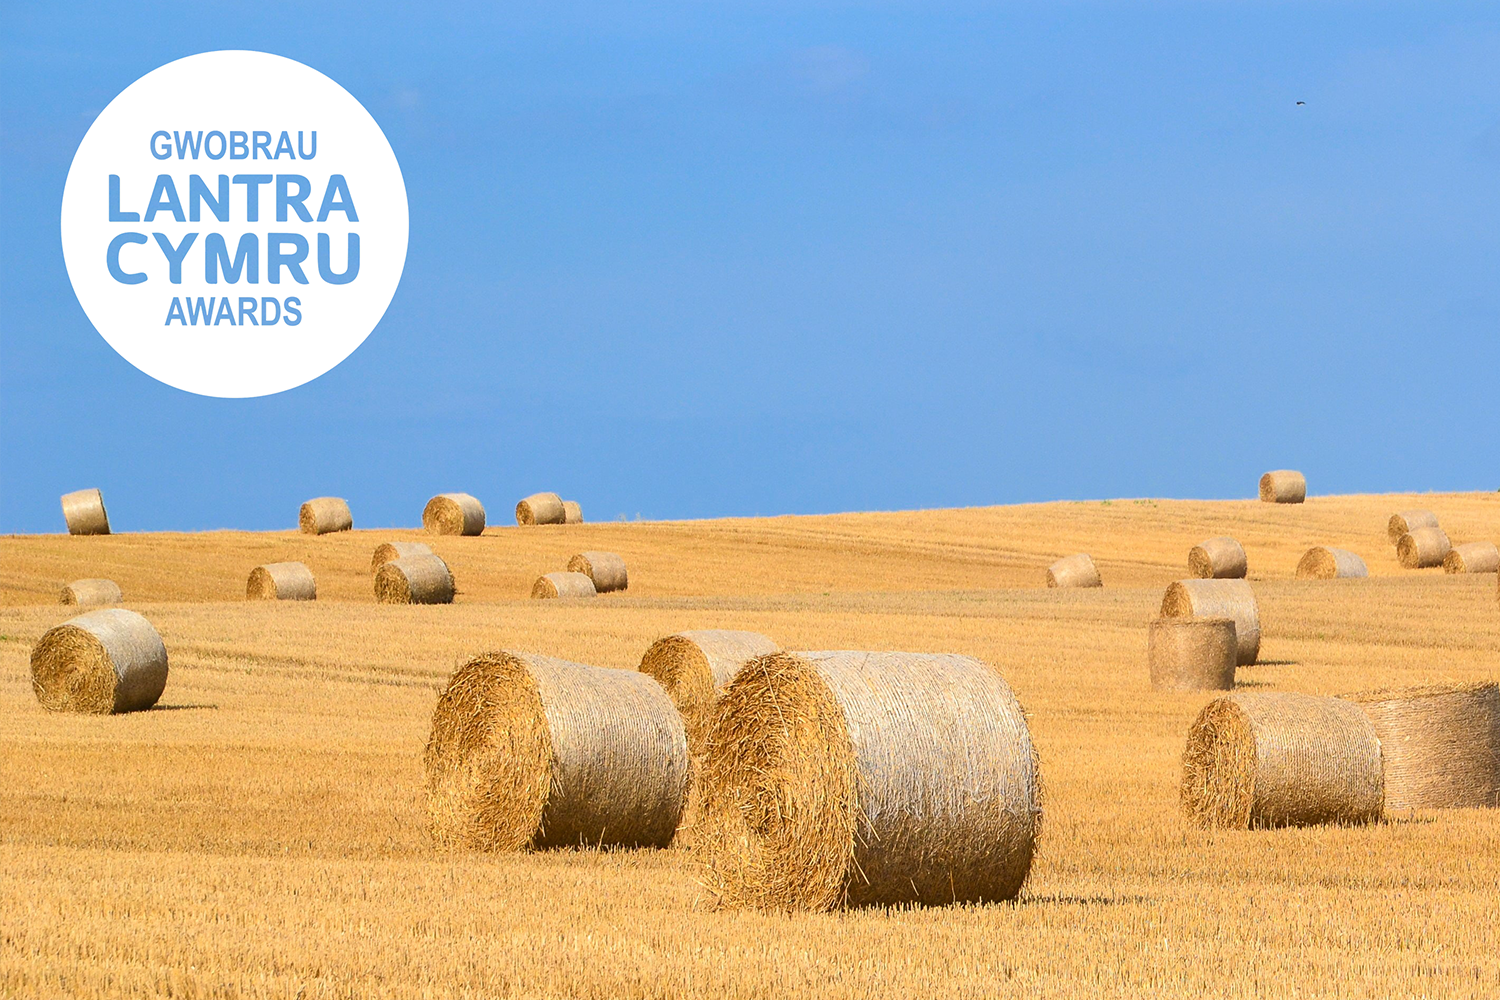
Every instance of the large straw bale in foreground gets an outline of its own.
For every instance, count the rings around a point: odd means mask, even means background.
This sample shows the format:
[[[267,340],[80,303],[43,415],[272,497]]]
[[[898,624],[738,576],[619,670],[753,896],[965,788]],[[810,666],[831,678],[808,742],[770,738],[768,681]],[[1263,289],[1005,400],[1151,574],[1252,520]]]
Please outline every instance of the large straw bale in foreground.
[[[1148,632],[1148,659],[1152,688],[1159,690],[1187,691],[1192,690],[1231,690],[1234,686],[1238,651],[1234,620],[1226,618],[1158,618],[1150,624]]]
[[[583,598],[596,596],[597,592],[593,582],[587,575],[577,572],[553,572],[542,575],[535,581],[530,596],[534,599]]]
[[[468,536],[480,535],[484,530],[486,519],[484,507],[477,498],[465,493],[445,493],[432,497],[423,510],[423,527],[431,534]]]
[[[1248,565],[1246,553],[1242,545],[1233,537],[1222,536],[1208,539],[1191,549],[1188,558],[1189,572],[1193,577],[1207,579],[1237,579],[1246,577]]]
[[[45,632],[33,648],[30,659],[33,688],[41,705],[48,710],[98,714],[120,713],[147,709],[159,701],[168,677],[168,657],[163,642],[154,627],[139,613],[123,609],[106,609],[84,613]]]
[[[1368,576],[1367,567],[1362,558],[1354,553],[1334,547],[1318,546],[1308,550],[1297,564],[1296,577],[1302,579],[1364,578]]]
[[[122,591],[113,580],[93,578],[73,581],[62,589],[59,603],[68,606],[101,606],[121,603],[123,599]]]
[[[583,574],[591,579],[597,592],[602,593],[628,589],[627,567],[623,557],[615,553],[600,551],[584,551],[571,557],[567,565],[567,571]]]
[[[1413,569],[1429,568],[1442,565],[1452,548],[1449,538],[1441,528],[1433,526],[1419,528],[1402,536],[1397,545],[1397,553],[1400,563],[1404,568]]]
[[[1030,871],[1040,816],[1038,764],[1025,718],[1004,679],[981,661],[958,655],[863,652],[774,653],[751,662],[732,680],[715,713],[702,772],[702,835],[708,886],[721,903],[784,910],[825,910],[844,904],[945,903],[1013,898]]]
[[[304,563],[292,561],[268,564],[257,567],[251,572],[247,581],[247,600],[316,600],[316,583],[312,571]]]
[[[1275,693],[1236,693],[1214,700],[1201,711],[1188,734],[1183,756],[1182,807],[1188,819],[1200,827],[1251,828],[1379,821],[1383,805],[1381,745],[1373,727],[1357,705],[1341,699],[1283,692]]]
[[[1051,588],[1078,588],[1103,587],[1102,578],[1090,555],[1086,554],[1076,554],[1061,558],[1048,568],[1046,576],[1047,586]]]
[[[70,535],[110,534],[110,525],[101,492],[96,488],[92,488],[69,493],[61,496],[61,506]]]
[[[682,721],[661,686],[637,671],[598,668],[531,654],[495,652],[470,660],[456,671],[438,702],[424,756],[427,800],[433,838],[440,848],[502,851],[572,845],[668,846],[678,825],[686,791],[688,756]]]
[[[1418,528],[1425,527],[1439,527],[1439,520],[1434,512],[1426,510],[1406,510],[1390,516],[1387,529],[1389,541],[1395,546],[1403,536]]]
[[[583,518],[581,510],[581,506],[577,501],[563,500],[564,516],[564,523],[569,524],[583,523]]]
[[[566,520],[566,513],[563,501],[555,492],[540,492],[527,497],[517,503],[516,510],[516,518],[518,525],[563,524]]]
[[[688,630],[658,639],[646,651],[639,666],[640,671],[654,678],[665,688],[684,720],[690,747],[694,754],[700,753],[712,712],[722,692],[745,664],[757,657],[780,651],[779,645],[767,636],[755,632],[728,630]]]
[[[1385,800],[1388,809],[1493,807],[1500,804],[1500,686],[1493,682],[1462,685],[1445,685],[1367,692],[1346,696],[1364,711],[1380,741],[1384,764]]]
[[[456,589],[454,579],[445,561],[435,554],[410,556],[392,560],[380,566],[374,577],[374,590],[378,603],[405,604],[452,604]]]
[[[1253,664],[1258,656],[1261,634],[1256,599],[1250,584],[1244,580],[1194,580],[1175,581],[1165,592],[1160,612],[1163,617],[1225,617],[1235,621],[1239,666]]]
[[[1500,549],[1493,542],[1471,542],[1452,547],[1443,562],[1444,571],[1449,574],[1478,573],[1492,573],[1500,571]]]
[[[299,530],[303,533],[316,535],[349,530],[353,527],[352,514],[346,500],[336,497],[320,497],[304,502],[299,509]]]
[[[420,542],[397,541],[383,543],[374,550],[371,563],[371,573],[377,572],[382,565],[396,559],[422,555],[434,555],[432,549],[425,543]]]
[[[1302,473],[1294,470],[1276,470],[1263,474],[1259,482],[1259,500],[1266,502],[1287,504],[1302,503],[1306,498],[1306,480]]]

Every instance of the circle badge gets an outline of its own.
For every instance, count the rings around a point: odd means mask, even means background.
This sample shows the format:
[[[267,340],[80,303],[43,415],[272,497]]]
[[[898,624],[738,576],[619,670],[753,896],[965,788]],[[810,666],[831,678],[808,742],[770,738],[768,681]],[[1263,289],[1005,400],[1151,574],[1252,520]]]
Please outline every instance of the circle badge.
[[[67,272],[83,309],[102,337],[132,365],[161,382],[202,396],[251,397],[284,391],[319,377],[350,355],[374,329],[393,297],[404,267],[408,237],[408,203],[399,164],[383,132],[362,105],[332,79],[296,61],[261,51],[215,51],[187,57],[153,70],[122,91],[94,121],[73,159],[62,198],[61,235]]]

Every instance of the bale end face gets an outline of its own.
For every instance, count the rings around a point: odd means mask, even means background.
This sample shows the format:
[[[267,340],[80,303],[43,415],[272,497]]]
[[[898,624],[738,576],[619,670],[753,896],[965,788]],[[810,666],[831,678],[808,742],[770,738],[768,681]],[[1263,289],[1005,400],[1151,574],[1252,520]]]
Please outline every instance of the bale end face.
[[[108,609],[82,614],[45,632],[32,651],[30,661],[33,689],[41,705],[50,711],[96,714],[109,714],[147,709],[156,703],[165,688],[168,671],[167,653],[159,634],[142,615],[123,609]]]
[[[353,529],[352,514],[346,500],[336,497],[320,497],[304,502],[299,509],[299,529],[301,533],[317,535]]]
[[[1234,621],[1226,618],[1159,618],[1150,624],[1148,634],[1148,658],[1152,687],[1157,690],[1180,691],[1205,690],[1231,690],[1234,686],[1238,651]]]
[[[1181,804],[1185,816],[1193,825],[1204,828],[1245,829],[1249,827],[1254,799],[1255,741],[1249,718],[1231,699],[1221,698],[1211,702],[1201,710],[1188,735],[1182,760]]]
[[[1263,475],[1259,482],[1259,499],[1264,502],[1287,504],[1303,503],[1306,498],[1306,480],[1302,473],[1294,470],[1274,470]]]

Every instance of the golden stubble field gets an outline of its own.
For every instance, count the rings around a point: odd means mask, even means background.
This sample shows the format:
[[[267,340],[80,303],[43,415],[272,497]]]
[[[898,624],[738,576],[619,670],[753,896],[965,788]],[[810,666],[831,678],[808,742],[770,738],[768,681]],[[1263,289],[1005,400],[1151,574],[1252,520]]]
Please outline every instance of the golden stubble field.
[[[1245,502],[1119,501],[904,513],[491,529],[482,537],[435,540],[459,580],[459,602],[446,608],[374,605],[367,562],[377,542],[419,532],[361,531],[334,536],[234,532],[0,538],[0,996],[360,997],[1465,996],[1500,996],[1500,811],[1419,811],[1373,828],[1214,833],[1186,829],[1177,812],[1178,757],[1187,727],[1208,696],[1153,694],[1146,683],[1145,627],[1196,541],[1234,533],[1248,549],[1265,632],[1261,664],[1239,672],[1245,686],[1334,694],[1368,687],[1500,678],[1500,617],[1495,578],[1400,570],[1383,530],[1388,513],[1414,505],[1435,509],[1455,542],[1500,538],[1500,494],[1315,498],[1296,508]],[[1015,904],[795,916],[711,910],[701,901],[691,855],[681,850],[496,856],[436,854],[425,835],[420,757],[436,695],[457,661],[482,649],[527,649],[627,670],[660,634],[691,627],[755,628],[791,648],[887,648],[971,653],[999,668],[1027,708],[1042,758],[1047,808],[1040,853],[1027,888]],[[112,576],[165,637],[173,673],[157,710],[119,718],[45,714],[29,689],[29,646],[68,613],[50,602],[67,579]],[[531,579],[581,548],[614,548],[631,562],[631,591],[581,604],[525,601]],[[317,604],[245,603],[244,578],[257,562],[303,558],[319,576]],[[1315,583],[1291,580],[1297,558],[1313,543],[1347,547],[1365,556],[1372,579]],[[1047,592],[1040,583],[1050,560],[1081,549],[1093,553],[1107,582],[1102,591]]]

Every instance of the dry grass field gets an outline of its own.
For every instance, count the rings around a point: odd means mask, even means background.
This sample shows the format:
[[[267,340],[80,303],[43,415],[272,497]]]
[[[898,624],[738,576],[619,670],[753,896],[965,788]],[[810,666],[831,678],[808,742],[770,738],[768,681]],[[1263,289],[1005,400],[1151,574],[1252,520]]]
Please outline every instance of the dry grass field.
[[[3,537],[0,547],[0,997],[1032,997],[1497,997],[1500,985],[1500,810],[1415,812],[1374,827],[1209,833],[1186,828],[1177,813],[1178,758],[1187,727],[1208,696],[1150,692],[1145,661],[1146,626],[1196,541],[1226,532],[1245,543],[1261,607],[1264,662],[1239,672],[1245,686],[1327,693],[1393,685],[1500,678],[1500,617],[1495,578],[1400,570],[1384,524],[1395,509],[1434,508],[1454,541],[1500,539],[1500,494],[1317,497],[1304,504],[1114,500],[950,511],[492,529],[480,537],[435,539],[461,590],[455,606],[397,607],[374,604],[368,558],[377,542],[421,533],[370,530],[313,538],[291,532]],[[485,856],[436,854],[425,833],[420,756],[437,693],[458,660],[481,650],[511,647],[628,669],[660,634],[697,627],[754,628],[793,648],[903,649],[971,653],[1001,670],[1029,712],[1047,784],[1040,855],[1019,901],[998,905],[796,916],[711,910],[701,901],[692,856],[682,850]],[[110,576],[159,629],[171,654],[171,680],[156,710],[120,717],[51,716],[38,707],[27,674],[30,644],[68,613],[54,602],[65,581]],[[620,551],[630,563],[630,591],[583,603],[526,601],[532,578],[590,547]],[[245,575],[259,562],[303,559],[318,574],[319,600],[311,604],[244,602]],[[1304,582],[1291,579],[1298,557],[1314,543],[1350,548],[1366,558],[1371,580]],[[1095,555],[1106,589],[1063,592],[1041,587],[1046,564],[1074,550]]]

